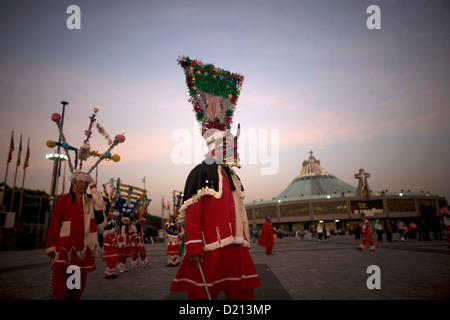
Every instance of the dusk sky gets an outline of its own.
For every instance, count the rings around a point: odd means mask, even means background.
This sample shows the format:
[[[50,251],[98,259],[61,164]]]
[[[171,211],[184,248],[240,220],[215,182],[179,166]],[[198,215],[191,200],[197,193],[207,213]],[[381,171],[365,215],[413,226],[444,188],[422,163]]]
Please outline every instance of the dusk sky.
[[[148,1],[8,1],[0,1],[0,131],[0,180],[4,180],[11,134],[13,129],[15,147],[7,178],[8,185],[13,186],[20,135],[22,134],[22,161],[18,171],[16,187],[21,187],[27,139],[31,140],[30,164],[26,171],[25,188],[50,191],[52,164],[44,155],[55,151],[46,146],[46,140],[58,140],[58,128],[50,118],[53,112],[61,113],[63,100],[70,102],[65,111],[64,133],[70,145],[80,148],[94,107],[98,108],[97,120],[111,136],[124,133],[126,141],[113,149],[111,153],[120,155],[121,162],[103,161],[98,168],[98,184],[119,178],[126,184],[142,187],[144,176],[151,201],[149,214],[161,215],[161,200],[171,201],[173,190],[182,190],[189,172],[201,160],[206,147],[196,122],[182,68],[176,63],[179,56],[187,56],[245,76],[233,121],[232,132],[241,124],[240,152],[242,168],[237,170],[246,190],[246,203],[271,199],[281,193],[300,171],[311,150],[327,171],[356,187],[358,182],[353,176],[362,168],[371,175],[367,182],[372,190],[429,192],[450,198],[450,3],[446,1],[331,1],[235,0],[221,1],[174,0]],[[380,29],[368,29],[366,22],[373,14],[365,12],[371,4],[380,7]],[[108,148],[107,141],[94,128],[90,146],[101,154]],[[71,4],[80,7],[80,29],[69,29],[66,23],[74,16],[66,11]],[[91,157],[84,166],[89,167],[97,160]]]

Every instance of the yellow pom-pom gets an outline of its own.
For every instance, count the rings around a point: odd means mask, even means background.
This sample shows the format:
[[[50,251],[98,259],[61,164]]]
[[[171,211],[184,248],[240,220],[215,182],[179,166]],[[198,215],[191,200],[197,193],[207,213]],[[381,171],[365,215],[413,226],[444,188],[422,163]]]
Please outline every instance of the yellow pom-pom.
[[[119,162],[120,160],[120,156],[118,154],[114,154],[111,159],[115,162]]]
[[[54,148],[56,145],[55,141],[49,140],[46,142],[46,145],[50,148]]]

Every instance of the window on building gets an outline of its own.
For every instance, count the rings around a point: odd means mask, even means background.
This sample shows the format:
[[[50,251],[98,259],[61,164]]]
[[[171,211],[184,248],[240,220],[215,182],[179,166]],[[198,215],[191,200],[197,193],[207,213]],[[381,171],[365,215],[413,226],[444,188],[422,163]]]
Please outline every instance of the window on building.
[[[282,205],[280,208],[280,216],[283,217],[304,216],[309,216],[309,204],[307,203],[305,204],[296,204]]]
[[[388,199],[387,202],[388,210],[391,212],[414,212],[415,210],[414,200],[412,199]]]
[[[255,211],[255,218],[258,219],[264,219],[268,216],[275,217],[276,215],[276,207],[274,206],[267,206],[269,207],[264,207],[256,208]]]
[[[338,214],[347,213],[347,206],[345,201],[327,201],[323,202],[319,202],[313,203],[313,214]]]

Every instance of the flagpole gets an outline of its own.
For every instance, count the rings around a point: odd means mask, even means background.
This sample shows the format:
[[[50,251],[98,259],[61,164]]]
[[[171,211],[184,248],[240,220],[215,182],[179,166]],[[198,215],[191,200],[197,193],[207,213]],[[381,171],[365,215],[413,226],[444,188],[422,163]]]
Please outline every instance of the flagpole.
[[[20,218],[22,209],[23,197],[23,191],[25,178],[26,172],[26,168],[24,168],[24,171],[22,183],[22,187],[20,195],[19,209],[18,212],[17,223],[16,227],[19,228],[20,224]]]
[[[4,183],[3,188],[3,190],[0,201],[0,209],[4,210],[3,209],[4,205],[4,196],[6,192],[6,188],[7,178],[8,174],[9,164],[12,158],[12,152],[14,149],[13,135],[14,131],[12,130],[11,136],[10,147],[8,154],[6,170]]]
[[[23,166],[24,171],[23,176],[22,185],[20,197],[19,208],[17,222],[17,226],[15,227],[19,228],[20,224],[20,218],[22,209],[23,201],[23,196],[24,184],[26,173],[26,169],[28,166],[28,162],[30,147],[29,149],[30,143],[30,138],[28,138],[27,151],[26,160],[25,158],[24,164],[24,168]]]
[[[16,183],[17,174],[18,168],[20,164],[21,148],[22,139],[22,135],[21,133],[20,140],[19,152],[18,154],[17,163],[16,167],[15,174],[14,182],[12,191],[10,207],[10,212],[12,212],[14,196]]]
[[[1,203],[0,207],[1,209],[3,208],[4,200],[4,196],[6,192],[6,184],[8,172],[9,164],[9,163],[8,161],[6,168],[5,178],[4,182],[2,195],[1,198]]]

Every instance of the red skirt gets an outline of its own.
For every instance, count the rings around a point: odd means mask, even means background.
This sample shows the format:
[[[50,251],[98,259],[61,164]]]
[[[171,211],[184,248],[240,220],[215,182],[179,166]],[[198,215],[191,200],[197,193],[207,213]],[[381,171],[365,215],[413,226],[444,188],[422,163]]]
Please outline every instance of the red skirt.
[[[174,255],[178,255],[179,253],[179,249],[180,249],[178,244],[169,244],[167,248],[166,254],[170,256]]]
[[[103,250],[102,261],[109,262],[121,261],[116,247],[111,245],[104,245]]]
[[[130,245],[126,245],[121,247],[119,245],[118,250],[120,258],[126,260],[126,259],[131,257],[132,253],[132,248]]]
[[[210,294],[213,296],[224,290],[242,290],[254,288],[261,286],[261,284],[248,248],[245,248],[240,245],[231,245],[215,250],[206,252],[203,258],[202,268]],[[201,298],[208,299],[207,294],[201,274],[199,269],[185,257],[171,286],[170,291],[182,291],[192,293],[196,296]]]

